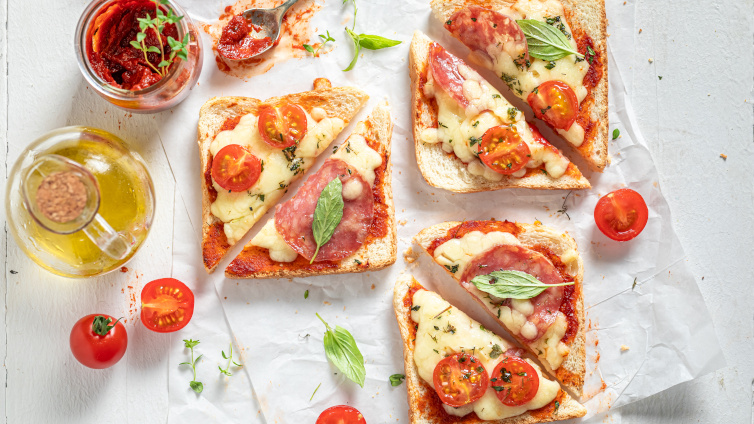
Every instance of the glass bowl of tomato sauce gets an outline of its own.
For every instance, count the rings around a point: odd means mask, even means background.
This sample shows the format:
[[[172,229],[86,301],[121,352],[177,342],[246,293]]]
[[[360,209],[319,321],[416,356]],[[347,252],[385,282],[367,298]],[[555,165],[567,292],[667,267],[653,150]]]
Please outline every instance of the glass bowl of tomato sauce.
[[[152,113],[169,109],[184,100],[196,84],[202,68],[202,47],[200,35],[192,20],[178,4],[170,0],[94,0],[87,6],[77,25],[75,43],[79,66],[84,77],[91,87],[102,97],[118,107],[137,113]]]

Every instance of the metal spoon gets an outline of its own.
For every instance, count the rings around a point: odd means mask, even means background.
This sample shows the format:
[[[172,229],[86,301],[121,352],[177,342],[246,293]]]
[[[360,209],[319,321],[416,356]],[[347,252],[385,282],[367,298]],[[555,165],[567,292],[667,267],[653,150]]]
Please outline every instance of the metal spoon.
[[[268,45],[254,54],[240,59],[236,59],[224,58],[232,61],[245,60],[256,56],[265,52],[275,45],[276,45],[279,38],[283,17],[292,6],[300,0],[286,0],[283,4],[271,9],[254,8],[245,10],[241,15],[245,20],[250,21],[254,28],[259,28],[259,32],[254,32],[254,39],[263,39],[269,37],[271,41]]]

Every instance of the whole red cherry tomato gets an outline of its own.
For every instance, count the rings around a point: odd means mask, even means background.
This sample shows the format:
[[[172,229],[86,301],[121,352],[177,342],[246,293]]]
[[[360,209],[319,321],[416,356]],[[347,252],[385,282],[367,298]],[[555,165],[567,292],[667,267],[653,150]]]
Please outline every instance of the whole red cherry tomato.
[[[91,314],[82,318],[75,323],[70,335],[70,348],[75,358],[81,363],[89,368],[98,369],[108,368],[116,363],[122,358],[126,351],[128,339],[126,329],[122,323],[111,316],[102,314]]]

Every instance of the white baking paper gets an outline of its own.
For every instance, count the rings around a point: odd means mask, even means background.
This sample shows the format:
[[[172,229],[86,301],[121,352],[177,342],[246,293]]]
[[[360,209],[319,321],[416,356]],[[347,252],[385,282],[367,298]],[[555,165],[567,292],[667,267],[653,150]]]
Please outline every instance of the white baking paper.
[[[180,192],[176,209],[173,275],[192,280],[198,292],[196,316],[182,334],[203,340],[197,349],[207,355],[201,365],[206,391],[197,397],[188,387],[190,371],[176,366],[187,357],[180,340],[173,340],[170,359],[170,422],[216,422],[242,416],[246,422],[310,423],[328,406],[347,403],[362,411],[368,422],[408,422],[405,385],[391,387],[388,376],[403,372],[402,346],[392,307],[392,286],[400,273],[414,274],[422,284],[437,291],[488,328],[502,331],[444,271],[423,254],[414,264],[405,263],[402,253],[412,246],[411,238],[425,227],[448,220],[497,219],[545,224],[568,231],[577,240],[585,265],[584,296],[588,325],[586,405],[590,412],[584,422],[599,422],[612,410],[724,366],[724,361],[708,312],[673,228],[670,212],[661,192],[654,162],[635,123],[622,77],[630,72],[633,37],[633,1],[608,0],[608,17],[619,24],[610,40],[610,129],[619,129],[622,136],[610,143],[611,165],[601,174],[585,172],[594,189],[572,193],[565,203],[567,215],[561,212],[567,192],[514,190],[458,195],[428,186],[417,169],[411,133],[408,46],[414,29],[420,29],[462,58],[468,51],[449,36],[431,15],[427,0],[360,2],[356,30],[402,40],[401,46],[374,52],[364,50],[353,72],[341,72],[351,59],[351,44],[341,27],[352,18],[352,9],[338,1],[329,2],[315,15],[313,36],[328,29],[337,39],[332,52],[321,57],[289,60],[246,82],[224,75],[216,67],[206,38],[204,71],[191,96],[170,114],[160,116],[160,136]],[[355,85],[370,93],[369,105],[357,117],[362,120],[381,99],[389,99],[395,123],[393,141],[393,184],[399,235],[397,263],[384,271],[288,280],[226,280],[221,272],[241,246],[206,277],[200,258],[201,206],[199,153],[196,143],[196,124],[201,103],[216,95],[239,95],[260,98],[308,90],[315,77],[327,77],[336,85]],[[593,210],[599,197],[624,186],[641,192],[650,209],[649,223],[639,238],[627,243],[612,242],[599,232],[594,223]],[[366,381],[363,388],[348,380],[326,360],[322,342],[324,329],[315,312],[333,325],[340,325],[352,332],[366,360]],[[219,378],[220,353],[232,338],[236,340],[246,367],[231,378]],[[557,144],[584,170],[587,166],[562,142]],[[483,72],[505,94],[509,94],[502,83]],[[335,143],[339,144],[354,127],[353,122]],[[285,198],[290,198],[302,181],[297,182]],[[553,133],[538,123],[546,137]],[[205,2],[201,7],[203,16],[209,13]],[[225,5],[216,4],[217,17]],[[259,403],[252,398],[252,384]]]

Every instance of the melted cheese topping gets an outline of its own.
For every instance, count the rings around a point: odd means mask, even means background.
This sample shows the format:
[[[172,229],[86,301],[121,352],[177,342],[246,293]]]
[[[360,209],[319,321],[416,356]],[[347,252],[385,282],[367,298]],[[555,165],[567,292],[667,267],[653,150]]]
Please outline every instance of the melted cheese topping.
[[[512,57],[500,45],[490,45],[486,51],[489,56],[477,53],[472,54],[472,60],[489,69],[493,70],[511,89],[517,96],[526,101],[530,93],[542,83],[552,80],[560,80],[569,85],[574,91],[580,104],[588,94],[583,80],[590,66],[587,60],[578,60],[576,55],[569,55],[552,62],[539,59],[530,56],[530,66],[526,69],[519,68]],[[567,37],[572,48],[577,51],[577,45],[570,35],[572,32],[566,21],[562,3],[558,0],[519,0],[508,7],[500,5],[495,10],[515,20],[530,19],[546,22],[548,18],[553,22],[553,26],[568,34]],[[575,146],[580,146],[584,140],[584,130],[578,123],[574,123],[568,130],[556,130],[560,135]]]
[[[433,385],[433,372],[438,363],[447,355],[463,352],[472,354],[479,359],[488,373],[493,373],[494,367],[506,357],[502,354],[496,358],[489,357],[495,344],[504,352],[513,346],[492,332],[482,329],[481,325],[450,304],[435,293],[420,289],[413,295],[413,307],[419,309],[411,312],[411,319],[418,324],[414,352],[414,359],[420,377],[431,386]],[[474,411],[481,420],[496,420],[519,415],[529,410],[540,408],[550,403],[557,395],[560,389],[558,383],[544,378],[538,366],[527,359],[539,376],[539,388],[534,398],[525,404],[517,407],[510,407],[501,403],[492,388],[488,388],[483,397],[468,405],[458,408],[442,405],[449,415],[463,416]]]
[[[568,167],[569,161],[554,148],[549,148],[536,141],[530,128],[524,119],[524,115],[504,98],[500,93],[478,74],[470,68],[460,63],[459,72],[465,79],[463,86],[464,97],[470,100],[468,107],[464,108],[435,83],[430,72],[424,90],[426,97],[435,97],[438,107],[438,128],[425,129],[420,136],[420,140],[425,143],[441,143],[444,151],[455,154],[460,160],[467,164],[469,172],[474,175],[481,176],[490,181],[500,181],[504,176],[487,167],[476,155],[477,149],[483,135],[490,128],[502,125],[512,125],[530,149],[530,158],[525,168],[537,168],[543,164],[548,175],[556,179],[563,175]],[[512,176],[521,178],[526,173],[524,168]]]
[[[252,114],[245,115],[233,130],[220,132],[210,145],[210,151],[213,157],[224,147],[231,144],[238,144],[245,147],[263,162],[263,169],[258,181],[248,190],[240,192],[231,192],[221,187],[213,180],[213,185],[218,194],[216,201],[211,206],[211,213],[224,223],[224,231],[230,244],[235,244],[258,220],[273,205],[282,197],[289,184],[302,176],[321,152],[326,149],[344,127],[344,121],[338,118],[327,118],[326,113],[322,110],[312,112],[321,119],[317,120],[307,113],[307,133],[299,144],[290,160],[282,150],[271,147],[262,140],[257,128],[258,117]]]
[[[476,256],[493,247],[503,245],[521,245],[520,241],[512,234],[503,232],[495,232],[483,233],[479,231],[472,231],[459,238],[450,239],[435,249],[434,254],[434,259],[437,263],[446,267],[458,280],[462,275],[469,262]],[[512,300],[511,307],[500,305],[500,298],[478,291],[477,295],[488,309],[495,312],[500,320],[512,334],[521,336],[527,339],[531,339],[537,335],[537,327],[526,318],[534,312],[534,305],[528,300]],[[558,369],[570,351],[569,347],[561,342],[568,326],[565,316],[562,312],[558,312],[555,321],[547,330],[543,336],[528,345],[541,359],[546,360],[553,370]]]
[[[374,186],[375,174],[374,170],[382,164],[382,156],[368,145],[364,137],[357,134],[352,134],[345,143],[331,158],[336,158],[344,161],[358,172],[370,186]],[[267,248],[271,259],[277,262],[294,262],[298,255],[285,241],[275,228],[274,218],[271,218],[257,235],[250,241],[251,245]],[[356,199],[361,195],[363,187],[357,179],[350,179],[343,187],[342,192],[344,199]]]

